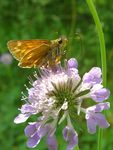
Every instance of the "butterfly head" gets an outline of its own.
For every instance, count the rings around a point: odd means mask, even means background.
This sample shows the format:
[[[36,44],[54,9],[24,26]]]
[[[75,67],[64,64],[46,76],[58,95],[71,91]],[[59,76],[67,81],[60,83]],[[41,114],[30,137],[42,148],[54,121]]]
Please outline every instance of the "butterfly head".
[[[68,42],[68,39],[64,36],[61,37],[57,40],[59,45],[60,50],[61,49],[63,49],[67,46]]]

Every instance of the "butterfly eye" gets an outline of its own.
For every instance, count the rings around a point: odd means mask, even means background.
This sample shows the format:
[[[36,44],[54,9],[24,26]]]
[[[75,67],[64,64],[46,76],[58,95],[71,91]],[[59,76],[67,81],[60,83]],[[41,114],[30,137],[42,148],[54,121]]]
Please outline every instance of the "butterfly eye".
[[[60,45],[62,43],[62,39],[59,39],[58,42]]]

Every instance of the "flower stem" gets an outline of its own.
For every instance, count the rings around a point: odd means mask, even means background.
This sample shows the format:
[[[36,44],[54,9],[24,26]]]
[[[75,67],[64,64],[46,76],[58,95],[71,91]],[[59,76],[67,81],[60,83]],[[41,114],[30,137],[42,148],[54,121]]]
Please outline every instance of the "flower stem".
[[[72,18],[71,23],[70,27],[71,25],[70,30],[69,37],[73,36],[74,30],[75,30],[76,18],[76,11],[75,6],[76,8],[76,4],[75,0],[71,0],[72,10]]]
[[[76,1],[74,0],[69,1],[71,2],[71,21],[70,25],[69,38],[69,44],[67,48],[67,52],[66,50],[67,54],[65,55],[70,56],[71,54],[71,44],[73,40],[73,37],[75,32],[76,18]]]
[[[71,28],[70,32],[69,37],[73,36],[74,31],[75,27],[76,19],[76,12],[75,7],[76,3],[75,0],[71,0],[72,6],[72,17]],[[70,123],[71,125],[70,117],[68,115],[68,123]],[[79,146],[77,145],[75,148],[75,150],[79,150]]]
[[[75,150],[79,150],[78,144],[75,149]]]
[[[96,25],[99,38],[100,45],[101,59],[102,67],[102,71],[103,85],[106,86],[106,54],[105,43],[104,36],[100,20],[99,19],[96,9],[93,3],[93,0],[86,0],[87,3],[93,17],[94,21]],[[97,150],[101,150],[102,148],[102,138],[103,130],[99,128],[98,133],[98,139]]]

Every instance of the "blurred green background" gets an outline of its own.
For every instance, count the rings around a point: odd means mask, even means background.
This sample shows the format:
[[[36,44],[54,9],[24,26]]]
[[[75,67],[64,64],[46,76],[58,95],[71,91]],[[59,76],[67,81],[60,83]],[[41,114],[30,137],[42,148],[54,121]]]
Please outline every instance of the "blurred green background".
[[[7,45],[7,41],[14,39],[56,39],[61,35],[65,35],[72,41],[70,44],[70,50],[68,53],[68,57],[74,57],[78,59],[79,65],[79,71],[81,75],[87,71],[94,66],[101,66],[100,53],[99,42],[94,22],[87,6],[86,1],[82,0],[17,0],[12,1],[8,0],[1,0],[0,3],[0,55],[2,56],[3,54],[8,52]],[[21,92],[26,90],[24,84],[28,84],[28,76],[32,76],[34,69],[22,69],[17,66],[18,62],[13,59],[13,62],[9,65],[0,62],[0,150],[27,150],[26,143],[27,139],[24,134],[24,129],[27,123],[17,125],[13,123],[15,116],[19,113],[18,108],[22,105],[21,96]],[[107,54],[107,86],[111,92],[111,96],[109,100],[111,103],[111,107],[109,111],[106,111],[106,115],[107,119],[111,125],[108,129],[104,130],[103,141],[102,145],[104,150],[113,150],[113,105],[112,101],[113,97],[113,86],[112,82],[113,74],[113,0],[95,0],[95,4],[100,18],[102,23],[103,28],[105,35]],[[97,134],[91,135],[87,133],[85,118],[81,121],[82,125],[79,134],[79,146],[81,150],[96,150],[97,140]],[[61,126],[58,129],[57,135],[59,146],[58,150],[66,150],[66,144],[63,139],[61,135]],[[42,150],[47,150],[44,138],[40,143],[38,147],[33,149]]]

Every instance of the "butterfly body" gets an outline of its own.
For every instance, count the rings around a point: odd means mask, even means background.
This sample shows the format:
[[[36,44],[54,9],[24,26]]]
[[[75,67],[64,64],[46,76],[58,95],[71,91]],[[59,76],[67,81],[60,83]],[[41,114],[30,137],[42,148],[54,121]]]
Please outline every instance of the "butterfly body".
[[[64,54],[65,48],[67,44],[67,39],[63,37],[55,40],[13,40],[8,42],[8,46],[9,50],[14,57],[16,59],[20,62],[19,63],[18,65],[23,68],[40,67],[51,67],[57,64],[60,60],[63,54]]]

